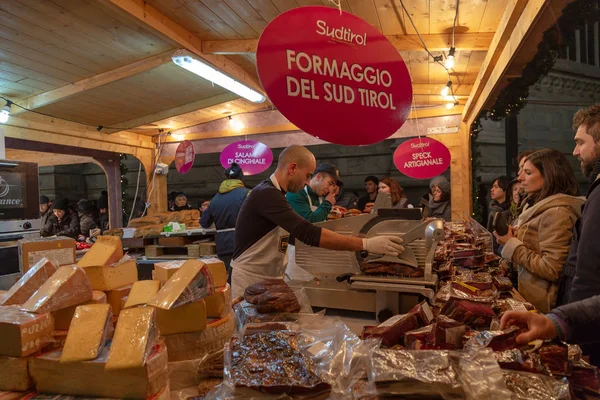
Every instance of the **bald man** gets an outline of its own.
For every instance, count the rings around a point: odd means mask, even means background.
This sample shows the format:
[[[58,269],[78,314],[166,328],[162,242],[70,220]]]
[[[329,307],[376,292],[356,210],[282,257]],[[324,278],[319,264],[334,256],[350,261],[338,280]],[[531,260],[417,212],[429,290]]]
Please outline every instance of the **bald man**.
[[[286,192],[297,193],[308,184],[316,167],[315,156],[303,146],[293,145],[283,150],[279,157],[277,168],[274,174],[254,188],[247,197],[239,213],[235,230],[235,241],[232,265],[232,294],[234,298],[243,295],[245,288],[264,279],[283,279],[285,271],[285,257],[290,234],[307,245],[342,251],[358,251],[365,250],[373,254],[398,255],[403,253],[402,238],[394,236],[381,236],[365,239],[341,235],[329,230],[315,226],[294,211],[286,200]]]

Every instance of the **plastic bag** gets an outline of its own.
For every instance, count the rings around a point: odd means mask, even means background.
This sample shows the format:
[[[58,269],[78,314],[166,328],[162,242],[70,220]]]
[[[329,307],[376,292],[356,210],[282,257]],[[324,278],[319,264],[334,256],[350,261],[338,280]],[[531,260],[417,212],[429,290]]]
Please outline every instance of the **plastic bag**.
[[[518,400],[567,400],[571,398],[569,392],[569,385],[565,378],[560,380],[542,375],[523,372],[509,371],[503,371],[504,380],[507,387],[514,395]]]
[[[25,303],[42,285],[48,279],[54,274],[59,267],[57,263],[44,257],[28,270],[10,289],[4,296],[0,296],[0,305],[6,306],[11,305],[19,305]]]

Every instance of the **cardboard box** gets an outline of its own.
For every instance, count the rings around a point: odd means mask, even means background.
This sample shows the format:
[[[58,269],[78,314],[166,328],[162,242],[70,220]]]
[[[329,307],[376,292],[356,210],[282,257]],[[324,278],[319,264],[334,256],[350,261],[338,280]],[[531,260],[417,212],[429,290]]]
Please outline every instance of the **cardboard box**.
[[[19,241],[19,256],[21,273],[27,272],[31,266],[35,265],[41,258],[46,257],[57,262],[60,266],[74,264],[76,260],[76,243],[74,239],[65,237],[57,237],[55,238],[24,239]]]

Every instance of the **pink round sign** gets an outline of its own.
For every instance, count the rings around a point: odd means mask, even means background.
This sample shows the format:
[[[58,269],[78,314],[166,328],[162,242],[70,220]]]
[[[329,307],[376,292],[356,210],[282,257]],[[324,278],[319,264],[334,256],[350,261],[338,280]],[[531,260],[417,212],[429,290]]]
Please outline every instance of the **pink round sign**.
[[[418,179],[427,179],[435,177],[445,172],[450,165],[451,157],[450,152],[446,146],[439,141],[426,137],[416,138],[407,141],[398,146],[394,153],[394,162],[399,171],[410,177]]]
[[[181,142],[177,148],[175,155],[175,164],[177,171],[183,174],[187,173],[192,167],[194,163],[195,157],[195,153],[194,148],[192,142],[186,140],[186,141]]]
[[[221,165],[225,168],[229,168],[232,163],[237,163],[242,169],[244,175],[254,175],[262,172],[269,168],[273,160],[273,155],[271,149],[263,143],[250,140],[242,140],[230,144],[224,148],[220,155],[220,159]]]
[[[387,38],[368,23],[352,14],[327,7],[311,6],[292,9],[278,16],[267,25],[259,39],[257,50],[257,68],[261,83],[269,98],[282,114],[303,131],[328,142],[344,145],[365,145],[375,143],[388,138],[402,126],[409,114],[412,100],[412,87],[408,70],[398,51]]]

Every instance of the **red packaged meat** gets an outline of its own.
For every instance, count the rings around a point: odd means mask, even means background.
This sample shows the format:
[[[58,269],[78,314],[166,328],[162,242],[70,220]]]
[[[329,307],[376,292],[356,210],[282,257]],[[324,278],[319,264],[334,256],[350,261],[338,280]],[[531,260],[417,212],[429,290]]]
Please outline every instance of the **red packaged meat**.
[[[441,310],[440,314],[445,315],[452,319],[470,326],[484,328],[488,328],[492,320],[496,315],[491,307],[491,303],[486,303],[451,297]]]
[[[500,331],[484,331],[473,337],[466,343],[465,348],[467,349],[481,347],[489,347],[494,351],[499,352],[511,349],[517,348],[516,338],[522,331],[522,329],[515,326],[511,326],[504,330]]]
[[[434,334],[435,324],[432,324],[425,327],[416,329],[406,333],[404,339],[405,348],[411,350],[419,350],[427,348],[435,343],[435,336]]]
[[[508,292],[512,290],[513,289],[513,285],[511,281],[508,277],[500,276],[494,276],[493,278],[494,284],[497,290],[503,292]]]
[[[484,266],[485,264],[484,260],[484,256],[474,256],[476,257],[460,258],[456,258],[453,260],[453,264],[462,267],[464,267],[472,269],[478,269]]]
[[[362,273],[372,275],[389,275],[407,277],[424,277],[424,269],[419,267],[415,267],[400,263],[382,262],[366,262],[360,265],[360,269]]]
[[[566,344],[558,343],[553,343],[551,344],[545,344],[540,348],[538,352],[540,359],[550,372],[554,374],[566,376],[566,375],[570,375],[571,371],[568,353],[568,347]]]
[[[600,379],[597,368],[584,362],[577,362],[574,366],[568,380],[570,384],[579,389],[585,390],[596,394],[600,394]]]
[[[462,339],[467,330],[467,326],[444,315],[440,315],[434,325],[435,343],[437,345],[444,345],[443,347],[447,349],[458,349],[462,348]]]
[[[430,324],[433,319],[433,313],[427,302],[422,302],[411,309],[407,314],[395,316],[377,326],[365,326],[362,333],[361,338],[364,339],[371,337],[378,337],[382,339],[382,345],[389,347],[401,343],[405,333]]]
[[[467,273],[465,274],[457,275],[454,279],[454,281],[463,283],[470,286],[480,290],[493,290],[492,276],[487,273]]]
[[[494,355],[499,365],[503,369],[528,372],[547,375],[548,373],[547,369],[543,366],[537,354],[530,354],[524,353],[519,349],[512,349],[499,352],[494,352]]]

